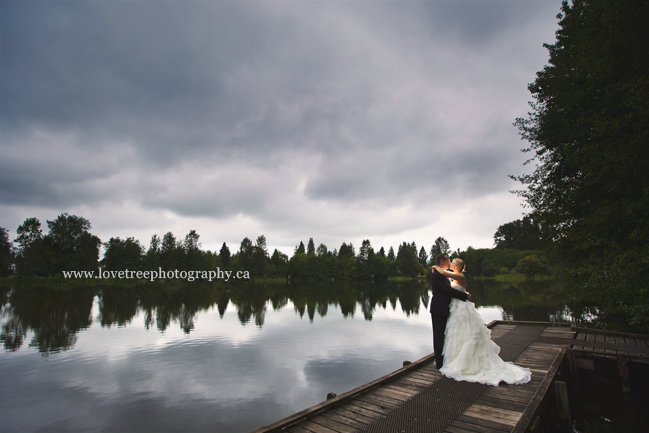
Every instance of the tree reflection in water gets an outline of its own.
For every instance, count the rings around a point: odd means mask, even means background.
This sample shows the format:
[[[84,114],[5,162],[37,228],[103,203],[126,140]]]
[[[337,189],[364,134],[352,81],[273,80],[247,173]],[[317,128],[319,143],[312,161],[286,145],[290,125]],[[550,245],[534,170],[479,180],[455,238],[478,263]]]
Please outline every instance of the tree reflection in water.
[[[129,325],[138,313],[143,313],[145,329],[156,328],[163,333],[174,322],[187,334],[194,331],[196,315],[201,312],[216,309],[222,319],[230,303],[234,307],[239,321],[243,326],[253,322],[257,327],[263,327],[268,307],[276,311],[292,304],[296,314],[301,318],[306,314],[311,323],[317,316],[326,317],[330,307],[339,309],[344,318],[353,318],[359,309],[365,320],[371,321],[377,309],[400,309],[407,315],[426,314],[430,300],[429,283],[414,281],[378,283],[241,284],[173,281],[169,282],[137,283],[127,285],[103,283],[88,286],[66,283],[45,285],[33,279],[1,286],[2,314],[2,342],[6,351],[14,351],[23,346],[29,332],[34,333],[28,347],[35,347],[44,356],[72,348],[77,341],[77,333],[93,324],[92,309],[95,296],[99,313],[94,320],[104,327]],[[575,321],[580,324],[596,319],[599,327],[606,326],[600,316],[593,315],[592,307],[565,304],[553,282],[547,281],[498,282],[492,280],[478,281],[468,280],[476,307],[496,306],[502,309],[504,319],[534,321]]]
[[[17,284],[12,287],[3,286],[4,302],[2,309],[2,331],[0,337],[6,350],[11,351],[18,350],[24,343],[28,330],[32,330],[33,336],[28,347],[35,347],[44,357],[70,348],[77,342],[77,333],[81,330],[88,328],[92,323],[91,313],[92,309],[94,294],[92,290],[85,287],[67,290],[62,290],[50,285],[40,285],[32,283],[26,284]]]

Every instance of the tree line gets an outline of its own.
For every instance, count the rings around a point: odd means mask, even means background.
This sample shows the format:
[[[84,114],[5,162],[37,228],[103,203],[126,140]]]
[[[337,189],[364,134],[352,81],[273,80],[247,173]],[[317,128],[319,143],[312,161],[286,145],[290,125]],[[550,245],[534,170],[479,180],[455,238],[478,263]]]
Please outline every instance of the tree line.
[[[44,234],[39,220],[35,217],[27,218],[18,228],[15,248],[9,240],[7,230],[1,227],[3,271],[4,276],[15,273],[20,276],[52,276],[68,270],[93,271],[100,266],[107,271],[169,270],[190,271],[208,271],[217,268],[235,271],[248,271],[253,278],[265,277],[298,280],[384,281],[393,276],[412,278],[429,274],[431,261],[440,253],[462,258],[467,264],[471,276],[493,276],[497,274],[517,272],[533,275],[549,273],[547,262],[540,252],[531,250],[538,242],[537,227],[528,221],[516,221],[500,226],[494,237],[496,245],[495,249],[472,249],[452,251],[447,240],[439,236],[428,251],[423,246],[418,249],[415,242],[402,242],[395,251],[393,247],[375,249],[369,239],[363,240],[358,250],[350,243],[343,242],[339,248],[331,250],[322,243],[317,246],[311,237],[306,245],[301,241],[290,258],[276,249],[269,254],[265,235],[258,236],[254,242],[246,236],[234,253],[224,241],[219,251],[203,251],[199,235],[194,229],[178,240],[171,231],[160,237],[154,233],[147,249],[134,237],[113,237],[104,243],[90,232],[91,223],[83,217],[63,213],[52,221],[47,221],[48,233]],[[99,260],[101,245],[105,248],[103,259]],[[515,250],[512,245],[523,249]]]

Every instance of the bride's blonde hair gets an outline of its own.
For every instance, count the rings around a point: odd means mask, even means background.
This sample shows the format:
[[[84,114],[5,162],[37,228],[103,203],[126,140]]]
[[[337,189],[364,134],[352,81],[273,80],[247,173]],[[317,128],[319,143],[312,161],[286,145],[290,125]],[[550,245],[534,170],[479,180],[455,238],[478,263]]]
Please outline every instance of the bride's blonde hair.
[[[460,272],[464,272],[464,271],[466,268],[465,262],[461,259],[460,258],[456,258],[454,259],[453,259],[452,263],[458,267],[459,270],[460,268]]]

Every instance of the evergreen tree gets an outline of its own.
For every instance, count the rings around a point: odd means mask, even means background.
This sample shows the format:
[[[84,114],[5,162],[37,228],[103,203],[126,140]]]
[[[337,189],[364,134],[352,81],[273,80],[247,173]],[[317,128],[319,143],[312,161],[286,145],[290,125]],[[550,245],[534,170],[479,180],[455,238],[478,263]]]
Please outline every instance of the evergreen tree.
[[[287,275],[288,269],[288,264],[289,260],[287,255],[275,249],[270,259],[270,266],[271,264],[273,274],[284,277]]]
[[[340,259],[346,257],[353,258],[355,257],[355,253],[354,248],[352,243],[348,244],[347,245],[344,241],[338,252],[338,258]]]
[[[414,242],[411,244],[404,242],[399,247],[396,260],[399,273],[405,276],[409,276],[413,277],[417,275],[422,271],[422,267],[419,263],[417,256],[416,246]]]
[[[223,266],[227,268],[230,265],[231,261],[231,253],[229,248],[226,244],[225,242],[224,242],[219,252],[219,258]]]
[[[302,241],[301,241],[298,247],[295,248],[294,255],[302,254],[306,254],[305,247]]]
[[[425,266],[427,266],[428,262],[428,255],[426,252],[424,247],[422,246],[419,252],[419,255],[418,259],[421,264]]]
[[[307,247],[307,254],[310,255],[315,255],[315,247],[313,239],[314,238],[310,238]]]
[[[143,266],[142,264],[144,270],[156,270],[160,267],[161,241],[157,234],[153,234],[151,238],[150,245],[143,259]]]

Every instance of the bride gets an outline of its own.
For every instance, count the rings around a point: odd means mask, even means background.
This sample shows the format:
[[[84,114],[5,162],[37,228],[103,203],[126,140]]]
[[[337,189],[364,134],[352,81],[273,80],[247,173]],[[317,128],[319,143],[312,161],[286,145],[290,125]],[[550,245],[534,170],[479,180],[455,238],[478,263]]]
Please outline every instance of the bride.
[[[509,384],[520,384],[529,382],[531,378],[531,371],[527,368],[518,366],[511,362],[505,362],[499,357],[500,347],[491,340],[491,332],[487,327],[472,302],[466,302],[453,298],[450,307],[450,313],[445,333],[443,354],[444,358],[444,365],[439,371],[446,376],[460,381],[477,382],[497,386],[501,380]],[[452,288],[466,292],[466,279],[463,273],[465,265],[461,259],[457,258],[451,262],[452,273],[437,266],[433,266],[439,273],[453,280],[451,284]]]

